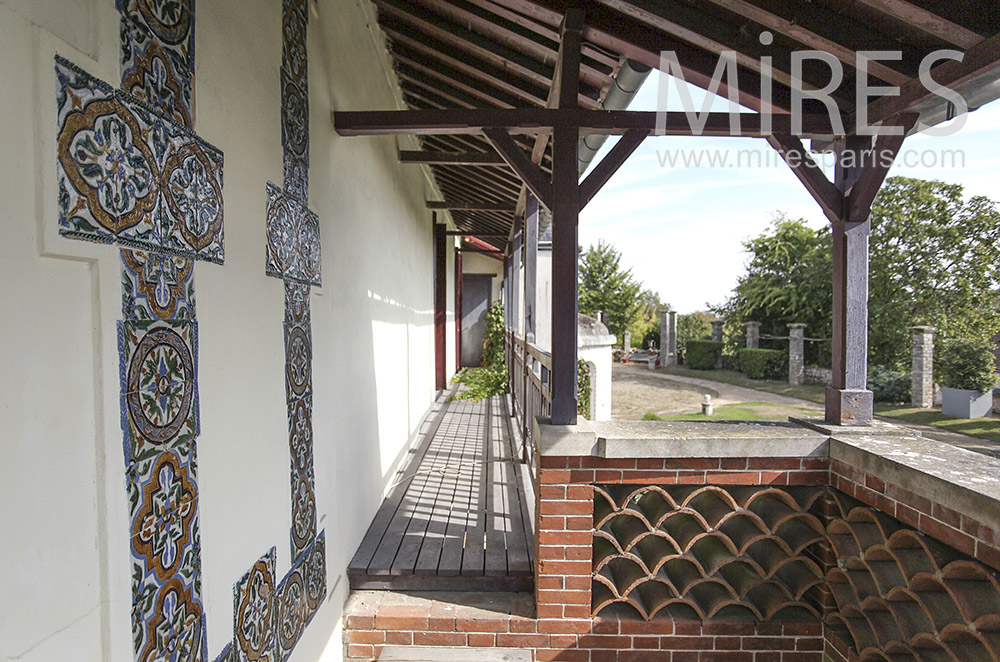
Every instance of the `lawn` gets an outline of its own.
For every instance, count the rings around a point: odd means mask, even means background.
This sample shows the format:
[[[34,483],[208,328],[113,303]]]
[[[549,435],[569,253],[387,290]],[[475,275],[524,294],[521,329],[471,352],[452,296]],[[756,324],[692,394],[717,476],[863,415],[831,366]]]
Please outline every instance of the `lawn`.
[[[739,372],[728,370],[698,370],[682,366],[669,366],[661,369],[664,373],[696,378],[705,379],[801,399],[821,404],[825,403],[825,387],[817,385],[792,386],[786,382],[767,380],[758,380],[752,379]]]
[[[664,421],[742,421],[765,420],[786,420],[788,407],[771,403],[757,402],[741,402],[735,404],[716,407],[712,416],[706,416],[700,413],[694,413],[660,416],[648,411],[641,420]]]
[[[948,431],[1000,441],[1000,416],[994,415],[978,419],[959,419],[943,415],[938,409],[925,409],[881,403],[876,403],[875,412],[878,417],[892,420],[896,422],[928,425]],[[661,370],[666,373],[705,379],[802,399],[823,404],[825,396],[825,387],[817,385],[792,386],[785,382],[765,380],[753,380],[738,372],[727,370],[697,370],[682,366],[669,366]],[[699,414],[697,418],[686,418],[680,420],[712,420]]]

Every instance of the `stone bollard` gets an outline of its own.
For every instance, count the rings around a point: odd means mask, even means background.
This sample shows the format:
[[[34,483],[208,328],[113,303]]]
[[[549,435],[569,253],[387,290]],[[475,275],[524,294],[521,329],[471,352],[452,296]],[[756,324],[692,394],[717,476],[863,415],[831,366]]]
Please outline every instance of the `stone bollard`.
[[[724,320],[716,320],[712,322],[712,341],[721,343],[723,340],[723,330]],[[715,366],[716,369],[722,369],[722,352],[720,349]]]
[[[913,407],[928,408],[934,406],[934,385],[933,372],[934,338],[935,328],[926,326],[915,326],[910,329],[912,333],[912,366],[911,403]]]
[[[788,375],[788,384],[797,386],[802,385],[804,380],[804,330],[807,325],[800,323],[792,323],[787,325],[790,333],[789,340]]]
[[[746,348],[751,349],[758,349],[759,346],[761,322],[745,322],[746,330]]]
[[[631,336],[630,331],[626,330],[624,333],[623,348],[626,359],[631,352]]]
[[[712,403],[711,395],[705,393],[704,400],[701,406],[702,414],[706,416],[712,416],[714,413],[714,407]]]

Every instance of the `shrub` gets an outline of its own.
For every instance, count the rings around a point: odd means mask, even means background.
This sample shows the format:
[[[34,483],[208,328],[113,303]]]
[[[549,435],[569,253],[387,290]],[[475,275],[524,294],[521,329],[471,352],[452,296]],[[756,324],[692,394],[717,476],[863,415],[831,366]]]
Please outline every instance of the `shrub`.
[[[739,361],[742,372],[752,379],[786,380],[787,376],[787,353],[779,350],[743,348],[739,352]]]
[[[882,366],[871,366],[868,373],[868,387],[874,394],[875,401],[896,404],[902,404],[910,402],[911,398],[912,378],[911,373],[895,370]]]
[[[935,359],[935,374],[938,382],[943,386],[980,392],[985,392],[997,387],[997,378],[991,344],[985,340],[962,338],[944,340],[938,344]]]
[[[692,368],[702,370],[713,369],[722,350],[722,343],[708,340],[688,340],[686,347],[685,361],[687,365]]]

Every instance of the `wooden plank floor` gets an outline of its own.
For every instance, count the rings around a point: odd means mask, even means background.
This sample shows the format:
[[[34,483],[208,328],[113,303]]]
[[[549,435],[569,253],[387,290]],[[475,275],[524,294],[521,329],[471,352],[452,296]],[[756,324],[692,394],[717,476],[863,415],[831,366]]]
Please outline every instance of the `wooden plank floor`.
[[[462,400],[447,401],[444,396],[437,402],[411,458],[394,477],[394,485],[380,508],[347,570],[352,589],[421,590],[527,591],[533,588],[530,522],[512,438],[506,397],[496,397],[477,402]]]

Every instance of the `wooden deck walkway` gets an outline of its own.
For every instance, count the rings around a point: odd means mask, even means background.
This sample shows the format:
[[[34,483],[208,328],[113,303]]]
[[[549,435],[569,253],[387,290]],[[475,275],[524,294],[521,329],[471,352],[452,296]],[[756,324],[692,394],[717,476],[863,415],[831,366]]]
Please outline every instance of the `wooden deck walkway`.
[[[349,566],[348,573],[351,589],[414,590],[527,591],[533,587],[530,516],[513,445],[506,398],[496,397],[477,402],[458,400],[448,402],[442,395],[410,460],[397,473],[393,485]]]

